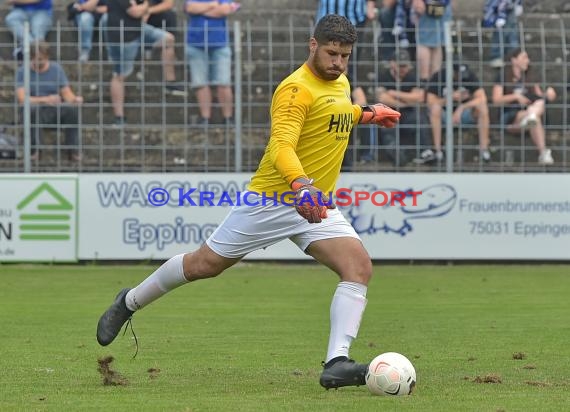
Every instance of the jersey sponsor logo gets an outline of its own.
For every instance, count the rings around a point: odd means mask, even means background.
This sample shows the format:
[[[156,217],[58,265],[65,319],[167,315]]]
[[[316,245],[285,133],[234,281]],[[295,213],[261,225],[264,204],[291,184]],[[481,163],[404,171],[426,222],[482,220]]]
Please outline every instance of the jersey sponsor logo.
[[[349,133],[351,131],[353,124],[353,113],[340,113],[338,114],[332,114],[330,117],[328,132],[332,132],[339,133],[345,132]]]

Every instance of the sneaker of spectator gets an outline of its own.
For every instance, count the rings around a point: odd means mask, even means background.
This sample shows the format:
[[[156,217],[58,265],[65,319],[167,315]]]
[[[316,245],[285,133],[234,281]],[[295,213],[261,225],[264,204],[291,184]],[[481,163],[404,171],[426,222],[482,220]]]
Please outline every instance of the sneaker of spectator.
[[[416,164],[430,164],[435,162],[439,163],[443,161],[444,157],[443,153],[442,151],[438,151],[434,152],[434,151],[430,149],[427,149],[421,152],[419,157],[412,161]]]
[[[167,83],[164,87],[165,93],[174,96],[183,97],[187,96],[187,92],[185,88],[181,85],[172,83],[168,84]]]
[[[21,62],[23,61],[23,51],[21,47],[16,47],[13,52],[13,56],[16,61]]]
[[[502,58],[498,57],[499,58],[494,58],[489,61],[489,66],[493,68],[500,68],[504,66],[504,61]]]
[[[125,126],[126,122],[126,118],[124,117],[116,116],[112,124],[113,128],[121,128]]]
[[[480,154],[481,156],[481,158],[484,163],[487,163],[491,162],[491,154],[489,150],[487,149],[483,149]]]
[[[88,62],[89,60],[89,51],[86,50],[82,50],[79,55],[78,61],[83,64]]]
[[[536,113],[529,113],[529,114],[522,118],[519,125],[521,129],[530,129],[535,128],[538,122]]]
[[[552,155],[551,150],[547,148],[545,148],[540,154],[538,158],[538,163],[542,165],[552,165],[554,162]]]

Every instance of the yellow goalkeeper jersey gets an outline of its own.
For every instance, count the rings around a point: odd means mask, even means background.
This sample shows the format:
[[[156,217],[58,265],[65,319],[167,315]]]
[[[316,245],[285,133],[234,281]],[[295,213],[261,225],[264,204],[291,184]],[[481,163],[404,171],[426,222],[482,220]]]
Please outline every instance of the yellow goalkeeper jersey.
[[[271,194],[276,193],[280,194],[291,190],[290,185],[297,177],[306,176],[315,180],[314,185],[326,193],[334,191],[351,131],[360,118],[362,110],[360,106],[352,104],[349,82],[344,74],[336,80],[328,81],[318,78],[305,63],[298,69],[281,82],[273,96],[271,108],[271,134],[263,157],[257,170],[252,178],[248,189],[255,192]]]

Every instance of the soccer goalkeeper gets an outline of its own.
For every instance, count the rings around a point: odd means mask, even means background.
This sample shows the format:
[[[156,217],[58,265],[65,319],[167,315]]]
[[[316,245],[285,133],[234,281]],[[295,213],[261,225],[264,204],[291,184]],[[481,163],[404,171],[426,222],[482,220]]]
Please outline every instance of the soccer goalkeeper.
[[[304,252],[334,271],[340,278],[330,306],[330,336],[320,384],[326,388],[364,385],[367,366],[349,359],[349,348],[356,337],[366,304],[367,285],[372,275],[371,261],[358,235],[326,195],[334,191],[351,130],[358,123],[376,124],[392,128],[399,120],[399,113],[383,105],[361,106],[351,104],[349,82],[344,74],[357,35],[354,27],[346,18],[336,15],[327,15],[319,21],[309,42],[310,55],[305,63],[282,82],[274,93],[271,108],[271,134],[267,148],[248,189],[259,194],[259,206],[235,206],[202,247],[195,251],[175,256],[167,261],[135,288],[120,291],[114,302],[100,318],[97,329],[97,341],[104,346],[110,344],[133,314],[170,291],[188,282],[217,276],[249,253],[289,238]],[[289,202],[267,205],[262,196],[287,193],[293,192],[294,208]],[[249,204],[256,203],[250,195]]]

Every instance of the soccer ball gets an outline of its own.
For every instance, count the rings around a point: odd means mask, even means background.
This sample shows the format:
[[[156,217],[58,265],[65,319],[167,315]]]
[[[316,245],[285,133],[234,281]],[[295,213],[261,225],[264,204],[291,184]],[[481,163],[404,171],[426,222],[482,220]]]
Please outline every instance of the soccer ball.
[[[404,356],[398,353],[392,352],[388,352],[379,355],[370,362],[366,376],[366,384],[373,395],[409,395],[414,388],[416,381],[416,372],[411,362]]]

